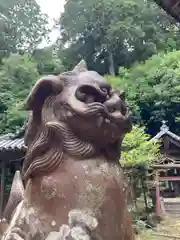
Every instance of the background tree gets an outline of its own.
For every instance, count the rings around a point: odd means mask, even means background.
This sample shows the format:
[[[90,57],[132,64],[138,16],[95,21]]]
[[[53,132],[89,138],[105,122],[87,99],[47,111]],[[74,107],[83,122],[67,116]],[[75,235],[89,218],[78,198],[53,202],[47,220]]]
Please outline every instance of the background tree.
[[[7,56],[11,53],[15,53],[19,52],[20,53],[28,51],[33,51],[41,41],[48,33],[48,29],[47,25],[48,23],[47,16],[41,12],[40,7],[35,0],[27,0],[29,1],[21,0],[13,0],[3,1],[1,0],[0,7],[0,60],[5,56]]]
[[[37,72],[36,62],[34,62],[31,56],[27,55],[22,56],[15,54],[16,55],[11,55],[8,59],[4,59],[3,62],[0,73],[0,86],[1,90],[0,95],[0,124],[1,128],[0,129],[1,133],[6,132],[13,132],[21,126],[22,126],[26,117],[26,112],[21,110],[22,104],[29,92],[32,86],[36,81],[39,77],[38,70]]]
[[[136,212],[137,212],[137,207],[136,202],[137,198],[143,196],[146,209],[148,212],[148,203],[147,198],[150,190],[148,183],[151,178],[148,171],[157,160],[158,161],[160,144],[157,140],[150,140],[151,136],[145,133],[145,128],[135,125],[130,133],[127,134],[123,140],[121,157],[120,162],[124,168],[124,172],[127,179],[128,184],[127,189],[131,193],[129,198],[134,200]]]
[[[122,0],[93,0],[89,1],[83,0],[67,0],[65,6],[65,11],[61,16],[58,24],[60,29],[62,44],[69,44],[64,50],[66,57],[73,54],[75,63],[80,58],[85,58],[87,61],[89,66],[101,73],[108,72],[113,75],[118,72],[118,66],[129,66],[135,61],[144,60],[151,56],[159,50],[178,48],[180,43],[178,39],[179,28],[177,24],[171,19],[152,1],[137,0],[137,1],[130,0],[126,1]]]
[[[128,133],[125,137],[123,141],[122,148],[121,160],[120,161],[123,166],[130,167],[139,167],[137,166],[151,167],[153,164],[157,159],[159,152],[159,144],[157,140],[150,141],[151,137],[151,136],[146,133],[144,127],[140,127],[136,125],[135,125],[130,133]]]
[[[63,71],[64,68],[62,64],[60,59],[57,59],[57,56],[53,54],[51,49],[48,48],[44,50],[36,50],[33,55],[27,54],[20,55],[18,54],[11,54],[9,58],[3,59],[2,64],[0,68],[0,90],[1,88],[0,97],[0,134],[5,133],[14,132],[20,128],[23,125],[27,115],[27,112],[22,109],[23,103],[30,91],[35,82],[39,79],[41,75],[53,74],[57,74]]]
[[[37,68],[40,75],[42,75],[55,74],[55,75],[60,73],[64,71],[64,67],[61,60],[60,59],[57,54],[55,50],[54,52],[54,47],[52,46],[41,49],[37,49],[32,53],[33,58],[37,64]]]
[[[140,123],[146,126],[149,134],[153,135],[156,134],[159,130],[162,120],[167,120],[168,124],[173,132],[180,133],[179,129],[180,129],[180,84],[180,51],[175,51],[166,54],[162,53],[155,55],[151,58],[146,61],[141,63],[137,63],[129,69],[123,68],[120,69],[120,76],[116,78],[109,77],[107,78],[115,88],[119,88],[125,90],[127,94],[127,99],[130,107],[134,113],[135,121]]]

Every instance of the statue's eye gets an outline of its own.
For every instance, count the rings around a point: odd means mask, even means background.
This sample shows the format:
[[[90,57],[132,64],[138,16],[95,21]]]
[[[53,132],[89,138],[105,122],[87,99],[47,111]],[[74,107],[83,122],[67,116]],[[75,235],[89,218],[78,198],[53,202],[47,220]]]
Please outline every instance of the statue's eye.
[[[101,87],[101,90],[105,95],[107,101],[111,96],[111,88],[107,88],[103,87],[102,89]]]
[[[111,90],[111,86],[107,83],[103,83],[99,84],[99,89],[100,87],[101,91],[107,94],[109,94]]]
[[[108,90],[105,88],[101,88],[101,89],[104,93],[108,94]]]

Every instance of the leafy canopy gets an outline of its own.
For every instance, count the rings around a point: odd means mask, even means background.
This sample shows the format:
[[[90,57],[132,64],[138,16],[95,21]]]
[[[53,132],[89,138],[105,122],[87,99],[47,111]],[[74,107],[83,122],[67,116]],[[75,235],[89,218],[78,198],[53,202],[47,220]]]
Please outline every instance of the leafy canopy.
[[[145,131],[144,127],[140,127],[136,125],[136,126],[133,127],[132,131],[125,136],[122,147],[123,151],[122,152],[120,161],[122,165],[127,166],[135,167],[136,166],[143,166],[141,165],[148,167],[152,165],[154,161],[158,159],[157,158],[159,151],[159,144],[158,142],[154,140],[150,140],[150,136],[149,135],[145,133]]]
[[[149,133],[153,135],[159,131],[162,119],[168,121],[168,125],[171,126],[171,130],[175,132],[179,133],[180,125],[179,119],[180,115],[180,51],[175,51],[168,53],[161,53],[152,57],[144,62],[134,64],[131,68],[120,68],[119,77],[111,78],[113,77],[107,77],[107,78],[115,88],[124,89],[127,95],[127,100],[131,109],[133,111],[137,121],[146,125]]]
[[[14,54],[16,55],[11,55],[8,59],[4,59],[1,67],[0,74],[0,87],[2,90],[0,93],[0,120],[1,132],[9,132],[14,131],[23,124],[26,116],[26,114],[24,111],[20,111],[20,108],[24,100],[27,96],[33,84],[38,79],[39,75],[36,66],[36,64],[29,55],[24,55],[22,56]]]
[[[62,14],[58,23],[61,33],[61,43],[69,45],[64,50],[66,58],[65,60],[67,63],[67,56],[70,56],[70,65],[72,65],[72,56],[75,62],[84,57],[87,61],[90,67],[102,73],[104,72],[108,72],[108,67],[110,63],[110,55],[112,55],[116,71],[119,66],[129,66],[135,61],[145,60],[150,56],[158,51],[164,49],[169,50],[176,49],[180,46],[179,37],[179,29],[177,24],[164,13],[153,1],[135,0],[93,0],[89,1],[85,0],[66,0],[64,13]]]
[[[27,54],[21,55],[15,54],[11,54],[9,58],[3,59],[3,64],[0,69],[0,86],[1,90],[0,95],[0,133],[7,132],[13,132],[24,124],[24,121],[26,117],[26,111],[23,111],[22,108],[23,103],[30,91],[32,87],[42,74],[49,74],[60,73],[63,69],[63,65],[59,65],[60,61],[56,56],[49,54],[47,60],[46,58],[42,59],[41,57],[47,55],[46,51],[41,50],[39,57],[36,55],[32,56]]]
[[[42,38],[46,36],[49,30],[47,26],[48,22],[47,15],[41,13],[40,7],[35,0],[10,0],[6,1],[1,1],[0,6],[0,60],[5,56],[9,56],[10,53],[24,52],[28,51],[32,52],[37,46],[41,42]]]

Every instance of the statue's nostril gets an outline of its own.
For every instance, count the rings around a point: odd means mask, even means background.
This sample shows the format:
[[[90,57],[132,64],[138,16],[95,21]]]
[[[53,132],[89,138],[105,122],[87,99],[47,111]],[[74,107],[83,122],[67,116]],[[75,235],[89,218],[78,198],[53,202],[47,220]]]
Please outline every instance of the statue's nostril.
[[[97,87],[89,85],[83,85],[79,87],[76,91],[75,95],[77,99],[86,103],[98,102],[103,103],[106,101],[107,92],[104,88],[104,91],[101,89]]]
[[[76,91],[75,95],[76,99],[77,99],[82,102],[86,102],[86,98],[87,98],[85,93],[84,93],[80,91]]]
[[[86,96],[86,98],[85,102],[88,104],[89,103],[93,103],[95,101],[95,97],[90,95]]]

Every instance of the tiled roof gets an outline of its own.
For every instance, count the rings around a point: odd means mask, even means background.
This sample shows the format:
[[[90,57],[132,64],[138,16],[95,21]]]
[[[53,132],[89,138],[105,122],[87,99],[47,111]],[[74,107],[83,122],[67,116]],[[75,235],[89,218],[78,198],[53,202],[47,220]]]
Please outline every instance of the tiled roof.
[[[26,148],[25,144],[24,143],[24,138],[13,138],[13,136],[9,134],[4,135],[0,136],[0,151],[13,150],[25,150]]]
[[[160,139],[162,136],[167,135],[173,139],[180,142],[180,136],[179,136],[175,134],[170,131],[169,130],[168,126],[166,126],[165,121],[161,122],[163,123],[160,129],[160,132],[154,137],[152,138],[155,139]]]

